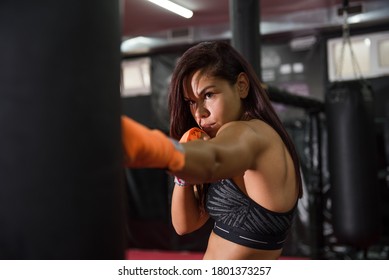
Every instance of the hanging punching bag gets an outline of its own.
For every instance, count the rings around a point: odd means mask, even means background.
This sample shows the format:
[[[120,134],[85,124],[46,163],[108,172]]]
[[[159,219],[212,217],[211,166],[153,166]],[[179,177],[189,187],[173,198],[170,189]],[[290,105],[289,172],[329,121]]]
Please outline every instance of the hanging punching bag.
[[[328,132],[329,165],[331,188],[332,218],[334,233],[340,243],[362,248],[366,248],[379,238],[381,224],[379,204],[380,204],[378,191],[376,161],[373,100],[372,90],[365,82],[357,81],[337,82],[331,85],[326,95],[326,109]]]
[[[118,1],[97,0],[92,2],[75,0],[57,1],[26,1],[1,1],[0,6],[0,194],[0,259],[123,259],[125,246],[124,235],[122,168],[120,129],[120,36]]]

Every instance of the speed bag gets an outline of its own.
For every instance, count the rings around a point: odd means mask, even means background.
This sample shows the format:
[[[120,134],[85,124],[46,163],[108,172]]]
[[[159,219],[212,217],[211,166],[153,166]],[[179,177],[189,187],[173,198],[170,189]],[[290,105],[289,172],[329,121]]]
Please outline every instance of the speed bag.
[[[379,193],[377,177],[374,118],[373,90],[365,81],[344,81],[331,84],[326,95],[325,109],[327,121],[330,181],[331,187],[330,194],[334,235],[340,243],[362,248],[369,246],[379,238],[381,222],[379,204]]]

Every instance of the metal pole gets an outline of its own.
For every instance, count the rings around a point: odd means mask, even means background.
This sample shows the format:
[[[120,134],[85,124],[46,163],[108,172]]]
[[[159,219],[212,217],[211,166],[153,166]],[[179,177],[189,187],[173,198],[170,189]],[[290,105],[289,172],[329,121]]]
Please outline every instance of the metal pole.
[[[260,48],[260,42],[259,25],[260,19],[259,4],[259,0],[230,0],[229,4],[230,6],[230,21],[232,33],[232,37],[231,44],[248,60],[255,70],[259,78],[261,78]]]

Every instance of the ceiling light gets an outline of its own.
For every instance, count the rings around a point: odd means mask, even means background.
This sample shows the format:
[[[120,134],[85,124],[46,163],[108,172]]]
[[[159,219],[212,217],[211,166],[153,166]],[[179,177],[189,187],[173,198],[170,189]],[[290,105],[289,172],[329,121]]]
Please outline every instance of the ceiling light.
[[[157,38],[138,36],[140,37],[131,38],[126,40],[121,43],[121,52],[123,53],[138,52],[146,52],[150,50],[150,48],[155,47],[161,45],[164,41],[164,40]]]
[[[187,18],[191,18],[193,15],[193,11],[190,10],[179,5],[168,0],[147,0],[159,6],[177,14],[183,17]]]

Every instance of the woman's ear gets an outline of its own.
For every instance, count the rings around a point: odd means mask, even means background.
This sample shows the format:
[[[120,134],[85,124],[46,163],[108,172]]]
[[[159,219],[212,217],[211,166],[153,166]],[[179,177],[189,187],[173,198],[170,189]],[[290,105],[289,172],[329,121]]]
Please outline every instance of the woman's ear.
[[[247,97],[249,90],[250,83],[249,82],[248,76],[243,72],[241,72],[238,76],[236,84],[237,85],[237,89],[239,93],[240,98],[244,99],[245,98]]]

